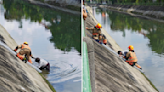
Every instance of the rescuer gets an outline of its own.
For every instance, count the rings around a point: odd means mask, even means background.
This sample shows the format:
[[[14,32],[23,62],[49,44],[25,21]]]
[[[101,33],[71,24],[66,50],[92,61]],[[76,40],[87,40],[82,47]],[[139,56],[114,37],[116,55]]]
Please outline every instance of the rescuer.
[[[125,57],[127,63],[128,62],[131,66],[135,66],[134,65],[140,69],[142,70],[141,66],[139,64],[138,66],[137,59],[136,55],[134,51],[134,47],[131,45],[127,48],[129,48],[129,52],[127,53]]]
[[[99,37],[99,36],[101,33],[101,24],[99,22],[95,27],[91,28],[86,27],[87,30],[91,31],[92,35],[92,38],[96,40],[95,41],[99,42],[100,43],[101,43]]]
[[[32,56],[31,49],[30,47],[29,47],[27,42],[25,42],[22,44],[17,46],[14,51],[16,52],[18,49],[22,49],[15,55],[22,60],[22,61],[26,59],[27,56],[27,58],[28,62],[32,63],[31,58],[30,60],[30,55],[33,59],[35,57]],[[24,54],[25,56],[25,57],[23,56]]]

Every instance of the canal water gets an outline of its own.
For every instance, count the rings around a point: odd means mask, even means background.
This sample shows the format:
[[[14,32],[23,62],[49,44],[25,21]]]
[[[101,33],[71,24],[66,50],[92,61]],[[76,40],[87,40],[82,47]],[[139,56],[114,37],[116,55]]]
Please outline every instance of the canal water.
[[[50,72],[43,72],[44,75],[50,82],[56,90],[58,92],[80,92],[81,90],[81,24],[80,19],[81,19],[80,15],[75,15],[48,8],[30,4],[29,3],[24,1],[25,0],[3,0],[3,4],[0,4],[0,23],[8,32],[11,36],[17,43],[17,44],[21,44],[25,41],[27,41],[32,50],[32,53],[34,57],[39,57],[44,59],[50,63]],[[33,61],[35,66],[36,65],[38,64]]]
[[[139,65],[141,65],[146,75],[152,82],[160,92],[164,92],[164,23],[159,22],[145,19],[141,18],[134,17],[124,14],[104,9],[100,9],[92,6],[93,14],[98,21],[99,22],[101,23],[103,28],[104,28],[123,50],[128,50],[128,46],[131,45],[133,45],[137,56]]]

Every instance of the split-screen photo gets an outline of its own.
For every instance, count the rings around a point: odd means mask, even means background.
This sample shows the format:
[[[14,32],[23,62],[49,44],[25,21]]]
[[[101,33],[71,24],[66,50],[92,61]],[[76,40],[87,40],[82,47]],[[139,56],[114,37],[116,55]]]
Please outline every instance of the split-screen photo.
[[[164,54],[163,45],[164,5],[164,1],[160,0],[0,0],[0,92],[164,92]]]

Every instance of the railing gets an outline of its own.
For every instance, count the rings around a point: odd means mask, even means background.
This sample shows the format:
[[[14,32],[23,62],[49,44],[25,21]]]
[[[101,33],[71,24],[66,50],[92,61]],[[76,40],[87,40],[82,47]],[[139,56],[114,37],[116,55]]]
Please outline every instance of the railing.
[[[87,46],[85,42],[84,41],[82,45],[82,49],[83,63],[83,67],[82,72],[83,70],[82,74],[83,72],[82,76],[83,74],[83,79],[82,77],[83,81],[82,80],[83,85],[82,83],[83,86],[82,89],[83,87],[83,92],[92,92],[91,89],[90,73],[89,63],[88,56]],[[84,22],[82,19],[82,29],[83,27],[82,32],[82,36],[85,37],[84,26]]]

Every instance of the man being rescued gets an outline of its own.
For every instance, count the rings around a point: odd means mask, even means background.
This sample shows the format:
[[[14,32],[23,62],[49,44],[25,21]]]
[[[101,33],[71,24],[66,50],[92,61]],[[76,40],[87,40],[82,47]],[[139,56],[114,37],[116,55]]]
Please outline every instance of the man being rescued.
[[[22,49],[19,51],[20,52],[15,55],[23,61],[25,59],[26,56],[28,61],[28,62],[32,63],[32,61],[30,57],[30,55],[33,59],[34,58],[31,52],[31,48],[29,47],[27,42],[25,42],[22,44],[17,46],[14,51],[16,52],[18,49]],[[25,57],[23,56],[24,54],[25,56]]]
[[[39,68],[41,70],[47,69],[45,70],[50,71],[50,66],[49,62],[48,62],[43,59],[37,58],[36,57],[35,62],[39,63],[38,69]]]
[[[138,66],[137,59],[136,55],[134,51],[134,47],[131,45],[127,48],[129,48],[129,52],[127,53],[125,57],[127,63],[128,62],[131,66],[135,66],[134,65],[140,69],[142,70],[141,66],[139,64]]]
[[[107,40],[105,35],[103,34],[99,34],[99,40],[100,44],[104,43],[106,45],[107,44]]]
[[[101,40],[103,40],[103,42],[106,46],[107,42],[107,40],[105,36],[106,35],[101,34],[101,24],[99,22],[95,27],[91,28],[86,27],[87,30],[91,31],[92,35],[92,38],[96,40],[94,41],[96,41],[101,44],[102,44]]]

